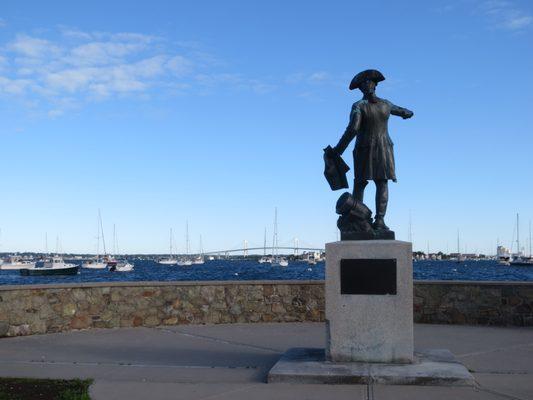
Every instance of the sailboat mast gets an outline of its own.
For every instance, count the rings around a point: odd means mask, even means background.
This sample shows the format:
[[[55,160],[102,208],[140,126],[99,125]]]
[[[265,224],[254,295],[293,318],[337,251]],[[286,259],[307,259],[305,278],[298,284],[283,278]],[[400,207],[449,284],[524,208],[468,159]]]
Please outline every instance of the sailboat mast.
[[[277,222],[277,206],[275,209],[274,224],[274,228],[273,247],[274,247],[273,254],[276,258],[277,257],[278,249],[278,241]]]
[[[517,254],[520,255],[520,246],[519,235],[520,231],[519,224],[519,215],[517,212]]]
[[[103,245],[104,255],[108,254],[107,253],[105,243],[105,238],[104,233],[103,226],[100,209],[98,211],[99,222],[100,224],[100,230],[102,235],[102,239]]]
[[[96,255],[97,260],[99,257],[99,251],[100,233],[100,227],[99,220],[97,220],[97,238]]]
[[[529,258],[531,258],[531,220],[529,220]]]
[[[263,256],[266,256],[266,242],[267,240],[266,235],[267,233],[266,228],[265,226],[264,233],[264,252]]]
[[[172,228],[170,228],[169,246],[170,255],[170,259],[172,256]]]
[[[113,224],[113,255],[116,256],[117,250],[116,230],[115,224]]]
[[[200,255],[203,256],[203,246],[202,239],[202,235],[200,235],[200,250],[199,248],[200,252]]]
[[[186,222],[186,254],[188,257],[189,253],[189,236],[188,223],[188,219]]]

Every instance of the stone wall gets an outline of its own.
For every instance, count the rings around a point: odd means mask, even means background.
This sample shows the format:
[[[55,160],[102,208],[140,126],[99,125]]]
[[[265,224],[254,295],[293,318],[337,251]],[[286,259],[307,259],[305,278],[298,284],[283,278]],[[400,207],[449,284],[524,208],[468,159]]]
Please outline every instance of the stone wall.
[[[205,324],[266,322],[324,321],[324,303],[323,282],[303,282],[285,281],[270,282],[238,281],[231,282],[133,282],[56,285],[8,286],[0,287],[0,336],[13,336],[91,328],[106,328],[187,324]]]
[[[416,281],[414,287],[414,322],[427,323],[484,325],[513,326],[533,326],[533,282],[483,282],[461,281]]]
[[[324,320],[324,281],[235,281],[231,282],[132,282],[41,285],[0,286],[0,336],[13,336],[66,331],[73,329],[174,325],[181,324],[212,324],[242,322],[285,322],[308,321],[319,322]],[[419,281],[414,284],[414,322],[431,323],[533,326],[533,282],[496,282]]]

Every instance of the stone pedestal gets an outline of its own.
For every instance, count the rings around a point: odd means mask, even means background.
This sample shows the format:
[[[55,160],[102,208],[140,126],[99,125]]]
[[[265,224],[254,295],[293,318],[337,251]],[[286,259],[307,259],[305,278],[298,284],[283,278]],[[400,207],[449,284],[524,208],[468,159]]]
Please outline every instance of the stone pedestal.
[[[421,385],[474,385],[474,379],[467,369],[446,349],[436,349],[413,351],[413,288],[411,243],[392,240],[371,240],[367,241],[343,241],[326,244],[326,317],[327,341],[325,349],[305,348],[294,348],[287,351],[269,372],[268,382],[349,384],[367,384],[371,383]]]
[[[327,330],[326,359],[333,362],[412,363],[414,358],[413,351],[413,293],[412,250],[411,243],[392,240],[371,240],[367,241],[343,241],[326,244],[326,310]]]

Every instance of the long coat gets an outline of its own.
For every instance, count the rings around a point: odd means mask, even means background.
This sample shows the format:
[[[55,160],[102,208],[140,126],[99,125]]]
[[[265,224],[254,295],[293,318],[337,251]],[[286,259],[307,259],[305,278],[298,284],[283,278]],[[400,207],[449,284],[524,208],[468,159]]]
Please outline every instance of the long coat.
[[[396,181],[393,143],[388,132],[388,119],[391,114],[405,117],[410,111],[397,106],[386,100],[377,98],[376,103],[363,99],[353,104],[350,116],[350,121],[344,134],[335,148],[338,153],[342,154],[353,139],[357,137],[354,153],[354,172],[356,181],[373,180],[391,180]]]

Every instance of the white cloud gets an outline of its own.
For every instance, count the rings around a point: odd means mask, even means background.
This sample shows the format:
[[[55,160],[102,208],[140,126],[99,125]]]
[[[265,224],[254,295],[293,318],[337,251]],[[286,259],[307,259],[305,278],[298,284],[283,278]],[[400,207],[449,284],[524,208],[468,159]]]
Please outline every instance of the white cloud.
[[[179,93],[197,88],[196,92],[213,89],[219,86],[229,87],[261,94],[274,90],[274,85],[256,79],[252,79],[236,73],[216,71],[226,66],[199,49],[200,45],[191,46],[173,45],[160,37],[135,33],[83,32],[73,28],[59,27],[59,40],[54,32],[48,31],[48,36],[32,36],[20,33],[6,43],[0,43],[0,95],[21,96],[24,104],[31,104],[33,109],[40,107],[49,117],[58,117],[70,110],[76,109],[91,101],[126,97],[145,98],[154,90],[163,90]],[[320,80],[320,76],[312,78]]]
[[[324,71],[317,71],[310,73],[295,73],[290,75],[286,78],[286,82],[291,84],[312,83],[310,84],[322,83],[330,80],[331,78],[330,74]]]
[[[533,17],[526,12],[520,9],[512,1],[496,0],[488,0],[490,1],[485,1],[480,4],[480,9],[487,17],[492,25],[496,28],[513,31],[517,31],[525,29],[533,23]]]
[[[55,55],[60,52],[60,48],[49,41],[44,39],[36,38],[25,35],[17,35],[16,39],[12,42],[8,44],[8,49],[9,49],[23,57],[34,58],[38,58],[47,57],[51,55]]]
[[[309,81],[311,82],[315,82],[316,83],[325,81],[329,79],[329,75],[328,73],[323,71],[319,71],[319,72],[312,73],[309,77]]]
[[[31,80],[21,79],[11,79],[4,77],[0,76],[0,93],[8,94],[13,95],[21,95],[25,93],[27,89],[31,84]]]

